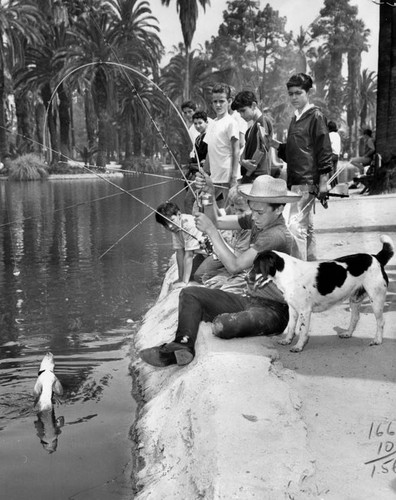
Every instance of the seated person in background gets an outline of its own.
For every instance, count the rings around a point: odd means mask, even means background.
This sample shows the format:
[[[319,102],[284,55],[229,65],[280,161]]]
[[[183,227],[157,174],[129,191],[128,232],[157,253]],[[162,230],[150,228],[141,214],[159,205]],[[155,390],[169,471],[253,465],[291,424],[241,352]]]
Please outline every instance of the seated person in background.
[[[240,160],[242,178],[240,183],[252,183],[256,177],[265,174],[272,175],[271,168],[271,162],[270,139],[272,136],[273,129],[271,120],[260,111],[255,94],[250,91],[242,91],[236,95],[231,105],[232,109],[237,111],[246,122],[254,122],[246,132],[245,137],[245,145]]]
[[[195,355],[195,344],[201,320],[213,322],[213,334],[224,339],[257,335],[268,335],[282,333],[288,322],[288,307],[281,293],[272,281],[262,287],[255,289],[247,282],[242,293],[232,293],[217,289],[212,289],[200,286],[189,286],[182,289],[179,296],[178,325],[174,341],[169,343],[140,350],[141,359],[154,366],[163,367],[175,364],[185,365],[191,362]],[[282,213],[285,203],[294,202],[300,199],[300,195],[288,191],[284,180],[265,175],[257,178],[253,183],[239,186],[239,190],[247,200],[251,210],[250,214],[222,216],[216,219],[216,224],[203,213],[198,213],[195,217],[197,228],[208,235],[213,245],[213,249],[219,259],[230,273],[240,272],[251,267],[258,253],[267,250],[277,250],[290,254],[294,240],[286,225]],[[251,229],[250,247],[240,255],[234,255],[221,238],[218,229]],[[213,185],[207,175],[205,182],[210,192],[214,192]],[[197,189],[203,189],[201,174],[197,174]]]
[[[197,111],[192,116],[193,124],[196,130],[199,134],[195,140],[194,156],[190,157],[190,161],[185,175],[188,181],[192,182],[195,178],[195,176],[199,169],[196,153],[198,157],[200,167],[204,168],[204,164],[207,154],[207,145],[204,141],[208,124],[208,116],[206,112],[202,111]],[[186,214],[191,214],[195,198],[191,188],[188,188],[184,201],[184,209]]]
[[[362,143],[363,155],[351,159],[350,162],[353,166],[357,167],[356,175],[361,175],[365,173],[363,168],[370,166],[375,153],[375,146],[374,142],[372,138],[372,133],[371,129],[365,129],[363,132]],[[351,189],[359,187],[354,183],[349,186]]]
[[[338,129],[337,124],[333,121],[329,121],[328,124],[329,136],[331,144],[332,152],[332,162],[333,166],[331,174],[331,177],[337,172],[338,161],[341,154],[341,138],[339,132],[338,134]],[[337,177],[331,182],[331,188],[335,187],[338,183]]]
[[[222,272],[230,276],[221,261],[213,255],[203,261],[194,274],[194,281],[205,284],[205,281],[210,279],[218,275]],[[249,248],[250,240],[250,229],[244,229],[240,228],[232,231],[224,231],[223,236],[224,240],[235,255],[240,255]],[[228,198],[228,205],[226,209],[221,209],[221,212],[215,205],[213,210],[219,210],[218,214],[227,215],[242,215],[246,212],[250,211],[246,198],[239,192],[237,186],[233,186],[229,191]]]
[[[178,270],[178,280],[173,284],[173,288],[180,288],[187,285],[197,268],[206,257],[200,243],[203,239],[203,235],[196,227],[193,216],[188,214],[182,214],[179,208],[175,203],[169,202],[165,202],[158,207],[155,215],[156,221],[166,229],[172,233],[172,241],[173,249],[176,250],[176,258]]]

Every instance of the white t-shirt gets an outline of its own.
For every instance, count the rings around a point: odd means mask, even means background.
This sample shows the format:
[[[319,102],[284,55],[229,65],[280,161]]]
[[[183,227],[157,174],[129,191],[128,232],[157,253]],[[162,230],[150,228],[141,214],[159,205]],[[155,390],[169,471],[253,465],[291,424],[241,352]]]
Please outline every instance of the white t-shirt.
[[[195,224],[195,220],[193,216],[189,214],[181,214],[181,225],[188,233],[180,229],[177,233],[172,233],[172,245],[174,250],[180,249],[184,249],[186,251],[195,251],[200,250],[200,245],[198,240],[204,239],[202,233],[197,229]]]
[[[236,120],[227,113],[220,119],[214,119],[209,125],[204,140],[208,145],[208,153],[210,165],[211,178],[214,183],[228,183],[230,180],[232,165],[232,147],[231,138],[239,139],[239,128]]]
[[[340,155],[341,151],[341,138],[338,132],[332,131],[334,132],[329,132],[329,136],[331,144],[332,152],[335,154]]]

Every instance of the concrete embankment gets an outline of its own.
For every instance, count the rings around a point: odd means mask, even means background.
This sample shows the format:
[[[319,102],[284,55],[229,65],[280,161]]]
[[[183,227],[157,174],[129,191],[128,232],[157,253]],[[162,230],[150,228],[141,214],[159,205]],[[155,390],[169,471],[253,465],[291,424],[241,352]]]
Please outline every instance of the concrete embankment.
[[[288,348],[277,345],[275,336],[225,340],[214,338],[209,323],[201,323],[195,360],[186,367],[153,368],[135,358],[131,367],[140,390],[141,403],[135,427],[137,500],[253,499],[268,500],[319,498],[329,500],[392,499],[395,494],[396,474],[380,474],[364,463],[376,457],[379,441],[368,437],[370,424],[384,425],[396,419],[392,406],[396,369],[395,256],[389,264],[390,289],[385,314],[384,345],[369,348],[369,342],[374,333],[375,322],[369,303],[365,307],[354,338],[346,341],[338,338],[336,332],[350,320],[347,303],[313,316],[311,341],[302,354],[291,354]],[[338,256],[361,251],[377,253],[380,248],[379,235],[385,232],[396,240],[394,221],[396,196],[358,197],[332,201],[328,210],[317,207],[315,221],[318,232],[318,251],[321,258]],[[134,339],[134,354],[143,348],[173,340],[177,319],[178,291],[168,292],[168,283],[176,269],[171,266],[157,304],[146,314],[141,328]]]
[[[281,371],[274,369],[273,362],[278,356],[269,338],[237,339],[226,341],[213,337],[209,323],[201,323],[196,357],[190,365],[183,367],[154,368],[136,360],[132,366],[138,379],[143,400],[135,430],[140,463],[140,468],[137,472],[137,485],[140,490],[135,499],[231,499],[296,498],[305,478],[314,472],[307,444],[307,432],[299,411],[301,404],[297,394],[291,390]],[[178,291],[163,294],[155,306],[148,312],[135,340],[135,350],[169,341],[173,338],[177,317]]]

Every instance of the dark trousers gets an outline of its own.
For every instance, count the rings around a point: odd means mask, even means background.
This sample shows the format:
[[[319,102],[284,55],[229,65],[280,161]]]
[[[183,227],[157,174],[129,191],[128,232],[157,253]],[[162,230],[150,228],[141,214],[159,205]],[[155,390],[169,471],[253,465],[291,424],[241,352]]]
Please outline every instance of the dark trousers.
[[[193,348],[197,337],[200,321],[210,321],[214,323],[213,333],[222,338],[228,338],[261,335],[266,335],[282,333],[287,325],[289,316],[287,304],[264,299],[260,299],[231,293],[216,289],[210,289],[203,287],[187,287],[181,291],[179,296],[178,327],[176,333],[175,341],[185,343]]]

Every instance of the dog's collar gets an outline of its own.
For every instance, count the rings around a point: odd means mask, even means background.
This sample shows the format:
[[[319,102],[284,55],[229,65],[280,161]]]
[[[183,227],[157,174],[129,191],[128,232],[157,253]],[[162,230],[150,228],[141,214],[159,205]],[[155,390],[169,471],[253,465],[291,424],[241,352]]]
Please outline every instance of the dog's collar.
[[[46,371],[54,372],[52,371],[54,370],[45,369],[43,370],[39,370],[38,372],[38,376],[39,376]]]

